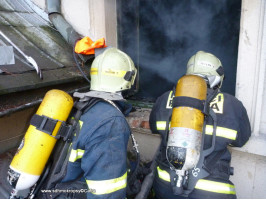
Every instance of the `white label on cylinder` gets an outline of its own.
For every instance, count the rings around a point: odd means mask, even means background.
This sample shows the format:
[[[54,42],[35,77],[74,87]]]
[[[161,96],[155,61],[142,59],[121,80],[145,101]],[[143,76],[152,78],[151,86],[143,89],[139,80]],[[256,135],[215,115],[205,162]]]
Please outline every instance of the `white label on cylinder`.
[[[171,128],[169,133],[168,142],[167,146],[172,146],[185,148],[189,148],[193,149],[200,150],[201,144],[201,139],[202,135],[201,132],[193,129],[181,127],[175,127]]]

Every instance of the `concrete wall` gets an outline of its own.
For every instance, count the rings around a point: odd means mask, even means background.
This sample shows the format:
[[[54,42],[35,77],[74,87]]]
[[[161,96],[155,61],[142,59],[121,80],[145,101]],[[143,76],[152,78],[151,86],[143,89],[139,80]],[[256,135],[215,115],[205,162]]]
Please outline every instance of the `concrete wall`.
[[[265,199],[266,195],[265,187],[266,181],[266,161],[265,156],[261,156],[253,154],[232,150],[232,162],[231,164],[234,168],[235,174],[230,179],[235,185],[237,193],[237,197],[241,199]]]

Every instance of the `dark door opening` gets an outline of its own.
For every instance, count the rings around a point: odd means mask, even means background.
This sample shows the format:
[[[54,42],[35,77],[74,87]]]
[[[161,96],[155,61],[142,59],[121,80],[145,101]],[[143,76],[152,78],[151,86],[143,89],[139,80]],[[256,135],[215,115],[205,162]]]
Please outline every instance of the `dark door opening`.
[[[117,0],[118,26],[118,46],[132,57],[135,64],[139,69],[139,91],[135,96],[139,99],[147,99],[153,101],[164,92],[172,88],[180,77],[185,74],[187,62],[190,57],[200,50],[206,51],[214,54],[220,59],[225,69],[225,80],[223,84],[222,91],[235,95],[235,87],[240,23],[241,0],[161,0]]]

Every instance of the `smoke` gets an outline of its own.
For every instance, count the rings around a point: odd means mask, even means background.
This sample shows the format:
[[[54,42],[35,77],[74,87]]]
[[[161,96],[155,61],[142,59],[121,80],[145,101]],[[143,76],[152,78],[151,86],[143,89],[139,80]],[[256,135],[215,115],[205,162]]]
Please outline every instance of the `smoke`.
[[[155,99],[164,92],[172,88],[180,77],[185,74],[187,61],[193,55],[200,50],[206,51],[214,54],[221,60],[225,69],[226,78],[222,90],[229,93],[234,94],[235,90],[235,82],[237,58],[239,27],[240,22],[241,0],[175,0],[120,0],[119,35],[119,46],[132,57],[135,64],[139,66],[139,76],[140,92],[136,95],[142,98],[150,98]]]

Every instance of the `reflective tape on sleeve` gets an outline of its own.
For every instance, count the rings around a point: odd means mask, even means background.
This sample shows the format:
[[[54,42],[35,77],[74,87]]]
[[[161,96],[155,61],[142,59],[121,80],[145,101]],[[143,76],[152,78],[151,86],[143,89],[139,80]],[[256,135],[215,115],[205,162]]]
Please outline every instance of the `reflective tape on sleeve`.
[[[91,180],[86,180],[88,187],[92,193],[93,194],[97,195],[108,194],[117,191],[121,189],[126,188],[127,182],[127,171],[124,175],[118,178],[106,180],[97,180],[99,181]]]
[[[80,129],[81,129],[83,125],[83,121],[79,120]]]
[[[166,126],[166,121],[156,121],[156,126],[157,130],[161,131],[159,130],[165,130]],[[169,130],[170,128],[171,121],[169,124]]]
[[[72,149],[69,157],[69,161],[71,162],[75,162],[77,160],[82,158],[84,153],[84,150],[80,149]],[[79,127],[80,125],[79,131],[80,131],[83,125],[83,121],[79,120]],[[74,133],[74,136],[76,136],[76,133]],[[69,146],[72,146],[72,142],[71,145]]]
[[[228,139],[235,140],[237,136],[237,131],[235,130],[222,127],[217,126],[216,132],[216,136],[223,137]],[[211,125],[206,125],[206,134],[208,135],[212,135],[213,133],[213,126]]]
[[[167,171],[160,169],[159,165],[158,167],[157,165],[157,170],[159,178],[165,181],[170,182],[170,175]]]
[[[156,121],[156,126],[157,130],[165,130],[166,126],[166,121]]]
[[[197,189],[203,190],[211,192],[226,194],[236,194],[235,187],[234,185],[212,181],[200,179],[197,183],[195,187]]]
[[[84,154],[85,150],[79,149],[74,150],[76,149],[72,149],[70,154],[69,161],[71,162],[75,162],[77,160],[82,158]]]

